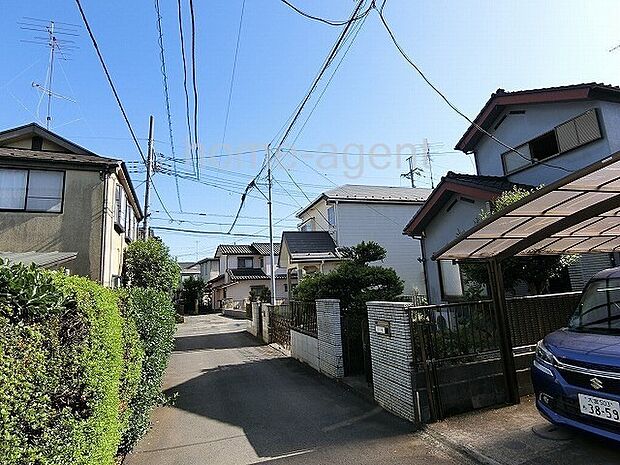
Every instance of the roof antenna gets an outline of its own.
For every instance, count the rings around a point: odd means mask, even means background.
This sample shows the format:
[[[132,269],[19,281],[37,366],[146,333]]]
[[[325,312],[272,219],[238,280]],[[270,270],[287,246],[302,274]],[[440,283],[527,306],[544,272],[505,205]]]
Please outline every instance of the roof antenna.
[[[22,22],[18,22],[21,29],[47,34],[44,36],[34,36],[32,40],[22,40],[22,42],[31,43],[49,48],[49,60],[45,82],[43,85],[32,81],[32,86],[41,92],[42,96],[47,96],[46,129],[50,129],[52,117],[52,98],[58,98],[70,101],[75,103],[75,100],[57,93],[53,91],[54,64],[56,59],[69,60],[68,53],[78,48],[73,40],[59,38],[59,36],[66,36],[79,37],[78,30],[79,26],[74,24],[43,20],[29,17],[24,17]]]

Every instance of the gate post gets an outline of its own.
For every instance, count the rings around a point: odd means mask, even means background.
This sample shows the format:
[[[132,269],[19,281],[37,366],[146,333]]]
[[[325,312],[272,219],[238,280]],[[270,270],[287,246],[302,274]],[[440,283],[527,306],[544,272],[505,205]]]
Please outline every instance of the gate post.
[[[495,259],[488,261],[488,267],[490,283],[495,311],[496,323],[498,332],[499,344],[503,368],[504,379],[506,384],[506,396],[508,404],[520,404],[520,399],[518,381],[513,351],[510,324],[508,319],[505,292],[501,264]]]
[[[411,303],[399,302],[367,302],[371,354],[374,398],[380,406],[396,415],[415,423],[424,422],[428,419],[427,406],[422,413],[420,406],[421,403],[417,393],[414,366],[412,333],[410,321],[410,311]]]
[[[319,367],[319,371],[329,377],[339,379],[344,377],[343,356],[341,331],[340,308],[340,301],[337,299],[318,299],[316,302]]]

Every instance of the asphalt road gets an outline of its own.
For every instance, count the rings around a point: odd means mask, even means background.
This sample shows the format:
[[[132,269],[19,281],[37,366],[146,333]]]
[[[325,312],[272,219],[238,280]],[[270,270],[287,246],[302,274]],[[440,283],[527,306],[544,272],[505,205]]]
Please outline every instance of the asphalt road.
[[[178,396],[174,405],[161,408],[154,413],[154,427],[125,460],[126,465],[210,464],[240,464],[263,463],[286,464],[401,464],[440,465],[456,463],[441,448],[413,433],[411,424],[400,420],[270,347],[260,345],[244,331],[246,323],[214,315],[189,317],[178,327],[176,345],[165,380],[166,394]]]

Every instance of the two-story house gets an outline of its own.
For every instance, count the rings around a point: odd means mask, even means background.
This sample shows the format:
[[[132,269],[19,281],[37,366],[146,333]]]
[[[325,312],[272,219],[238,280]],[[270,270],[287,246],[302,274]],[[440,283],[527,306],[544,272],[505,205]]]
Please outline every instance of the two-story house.
[[[353,246],[363,241],[375,241],[386,249],[386,257],[380,265],[393,268],[404,282],[405,294],[425,293],[423,265],[418,260],[422,255],[419,241],[412,241],[401,234],[402,229],[416,212],[421,208],[431,191],[430,189],[402,187],[355,185],[343,185],[325,192],[297,214],[301,222],[298,226],[299,231],[323,231],[329,233],[337,247]],[[326,251],[326,243],[317,242],[322,248],[321,253]],[[295,264],[283,263],[287,268]],[[313,252],[306,249],[307,254]]]
[[[553,182],[572,172],[604,158],[620,149],[620,88],[596,83],[509,92],[500,89],[493,94],[454,148],[474,156],[477,175],[447,174],[429,197],[427,203],[407,224],[404,233],[422,242],[423,261],[425,266],[427,292],[431,304],[461,299],[464,285],[458,264],[448,261],[432,262],[430,256],[461,233],[472,227],[482,209],[488,208],[488,202],[515,186],[533,187]],[[606,254],[582,255],[578,261],[569,267],[570,282],[573,290],[581,290],[584,284],[595,272],[612,265],[614,257]],[[515,150],[510,150],[481,132],[478,125]]]
[[[249,301],[251,291],[259,292],[264,288],[270,289],[271,266],[270,247],[269,243],[254,243],[245,245],[218,245],[213,259],[206,259],[201,261],[201,268],[210,276],[218,270],[218,274],[207,281],[210,287],[212,303],[214,309],[230,308],[243,309],[245,303]],[[285,270],[276,268],[276,297],[279,302],[287,298],[288,290]],[[280,250],[280,244],[276,243],[274,247],[275,260],[277,265]]]
[[[63,265],[72,273],[89,277],[107,286],[117,286],[120,281],[123,253],[128,243],[137,238],[138,222],[142,220],[142,212],[125,164],[122,160],[102,157],[36,124],[32,124],[0,132],[0,252],[19,254],[33,252],[40,255],[69,254],[75,257]]]

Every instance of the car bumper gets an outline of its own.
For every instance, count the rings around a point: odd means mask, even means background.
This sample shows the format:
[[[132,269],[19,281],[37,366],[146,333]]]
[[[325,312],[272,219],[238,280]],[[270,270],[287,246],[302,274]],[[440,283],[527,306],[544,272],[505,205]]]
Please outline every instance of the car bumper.
[[[620,396],[613,395],[598,391],[589,390],[573,386],[565,382],[558,371],[551,367],[552,377],[535,364],[532,368],[532,378],[536,399],[536,406],[540,413],[552,423],[577,429],[615,441],[620,442],[620,423],[616,423],[581,414],[579,410],[578,394],[581,393],[612,400],[620,401]]]

